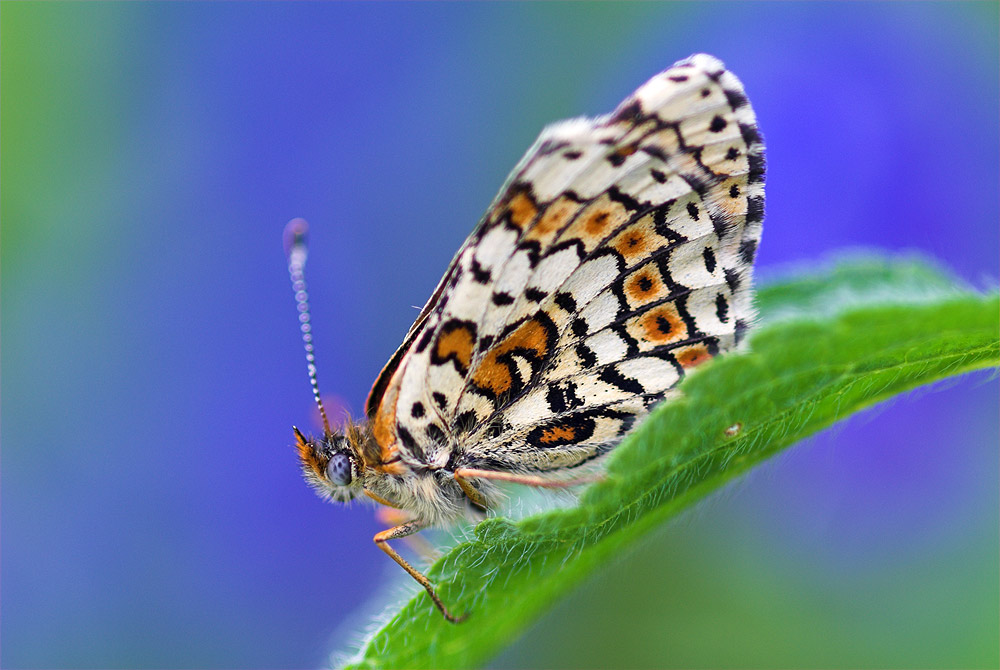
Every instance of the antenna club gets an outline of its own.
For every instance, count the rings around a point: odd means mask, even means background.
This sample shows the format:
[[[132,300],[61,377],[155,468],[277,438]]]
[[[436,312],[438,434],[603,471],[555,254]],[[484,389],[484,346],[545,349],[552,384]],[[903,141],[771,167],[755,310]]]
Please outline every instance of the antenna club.
[[[302,218],[296,218],[289,221],[284,228],[283,237],[283,242],[285,254],[291,259],[292,254],[298,250],[302,251],[304,265],[304,256],[307,246],[307,239],[309,226],[306,220]]]

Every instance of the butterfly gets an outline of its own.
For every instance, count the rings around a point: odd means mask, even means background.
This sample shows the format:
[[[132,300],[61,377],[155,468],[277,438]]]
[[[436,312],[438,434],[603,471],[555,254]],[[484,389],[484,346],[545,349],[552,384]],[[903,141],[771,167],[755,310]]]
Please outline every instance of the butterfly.
[[[395,551],[389,541],[495,508],[501,498],[497,481],[550,488],[580,484],[653,406],[679,392],[675,388],[689,370],[738,345],[754,318],[752,272],[763,220],[764,147],[751,106],[739,80],[712,56],[698,53],[651,78],[607,116],[567,120],[547,127],[515,168],[482,219],[464,243],[404,339],[375,382],[365,405],[366,420],[332,429],[320,400],[304,276],[306,223],[298,218],[286,226],[286,245],[313,390],[325,429],[319,437],[293,430],[305,479],[322,497],[343,502],[362,497],[404,511],[408,520],[373,537],[376,544],[423,586],[448,621],[462,621],[441,600],[430,581]]]

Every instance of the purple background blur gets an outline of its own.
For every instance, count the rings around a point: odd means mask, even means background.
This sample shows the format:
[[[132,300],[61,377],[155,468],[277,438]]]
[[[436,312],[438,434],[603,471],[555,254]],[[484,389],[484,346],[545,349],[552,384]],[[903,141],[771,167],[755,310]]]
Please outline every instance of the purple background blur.
[[[848,246],[916,251],[933,256],[979,287],[995,286],[998,274],[998,4],[960,4],[42,4],[2,3],[2,32],[2,650],[2,667],[312,667],[369,620],[371,596],[406,577],[370,541],[380,527],[369,508],[326,506],[301,482],[290,427],[315,425],[281,241],[283,223],[298,215],[312,222],[309,277],[322,385],[358,415],[370,384],[507,174],[546,123],[573,116],[608,112],[648,76],[700,50],[722,57],[746,85],[768,146],[768,207],[759,263],[762,276],[788,262],[812,263]],[[991,375],[981,374],[903,398],[797,447],[648,539],[634,554],[594,577],[495,662],[498,666],[992,666],[998,664],[998,387]]]

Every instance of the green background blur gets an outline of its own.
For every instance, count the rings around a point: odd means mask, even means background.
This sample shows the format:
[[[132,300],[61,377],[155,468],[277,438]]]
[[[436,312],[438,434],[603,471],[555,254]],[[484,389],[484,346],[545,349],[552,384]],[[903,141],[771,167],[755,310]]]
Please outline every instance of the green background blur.
[[[746,84],[768,147],[768,205],[759,263],[761,277],[856,246],[926,253],[978,288],[997,286],[999,197],[998,3],[539,4],[4,3],[0,4],[0,269],[2,273],[2,481],[0,485],[0,666],[15,667],[314,667],[365,629],[373,612],[417,588],[370,541],[380,527],[368,508],[323,505],[300,480],[289,426],[309,424],[312,410],[280,237],[285,221],[302,215],[312,222],[310,280],[321,380],[332,401],[359,413],[369,385],[509,171],[546,122],[609,111],[648,76],[700,50],[720,56]],[[791,450],[664,528],[571,595],[493,663],[498,667],[997,667],[1000,663],[997,381],[982,373],[893,401]]]

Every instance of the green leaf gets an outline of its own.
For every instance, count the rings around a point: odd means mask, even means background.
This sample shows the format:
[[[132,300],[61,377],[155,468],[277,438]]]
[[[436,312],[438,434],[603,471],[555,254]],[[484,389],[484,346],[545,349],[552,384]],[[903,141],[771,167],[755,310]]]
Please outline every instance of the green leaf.
[[[370,636],[350,668],[443,668],[481,665],[514,639],[560,596],[662,522],[775,453],[851,414],[914,387],[1000,363],[1000,305],[996,296],[976,293],[920,260],[888,260],[871,257],[843,262],[819,274],[794,277],[768,284],[758,292],[761,323],[750,337],[748,352],[720,357],[691,375],[681,384],[682,396],[661,406],[612,454],[605,479],[585,490],[577,506],[545,512],[516,522],[499,517],[477,525],[471,539],[456,545],[427,572],[451,610],[472,613],[467,622],[457,625],[446,622],[421,590],[381,629]]]

